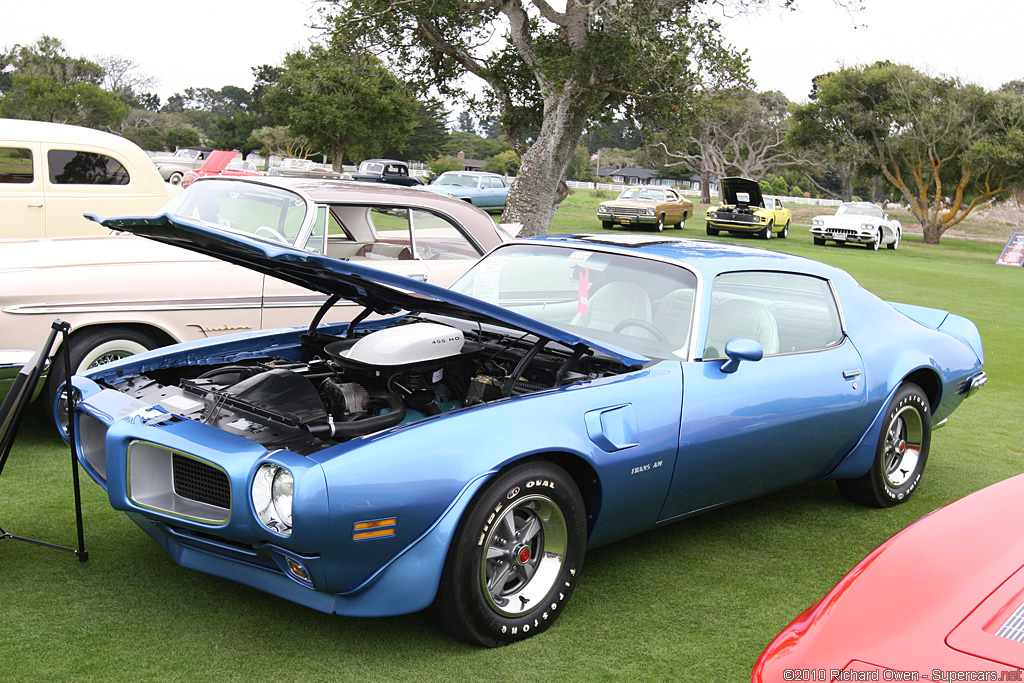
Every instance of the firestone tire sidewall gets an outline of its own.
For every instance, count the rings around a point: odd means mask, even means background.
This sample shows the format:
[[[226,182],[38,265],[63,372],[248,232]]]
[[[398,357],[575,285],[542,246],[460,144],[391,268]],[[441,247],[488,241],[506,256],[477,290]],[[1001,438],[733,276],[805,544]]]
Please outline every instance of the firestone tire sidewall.
[[[902,503],[909,499],[919,484],[924,471],[930,448],[931,426],[931,411],[929,403],[922,390],[915,385],[905,385],[897,391],[887,411],[879,439],[871,472],[872,484],[881,507],[891,507]],[[896,415],[907,408],[916,410],[922,422],[922,432],[919,458],[909,478],[902,486],[894,487],[888,481],[886,475],[885,451],[889,427]]]
[[[512,468],[489,483],[477,496],[461,522],[452,543],[435,603],[432,610],[443,628],[469,643],[486,647],[500,647],[538,634],[550,627],[565,608],[576,586],[585,553],[586,535],[586,515],[584,503],[573,480],[560,468],[541,462],[533,462]],[[566,522],[567,540],[564,561],[550,590],[536,606],[520,615],[506,617],[491,606],[482,581],[486,539],[493,524],[500,520],[504,512],[526,497],[544,495],[558,506]]]

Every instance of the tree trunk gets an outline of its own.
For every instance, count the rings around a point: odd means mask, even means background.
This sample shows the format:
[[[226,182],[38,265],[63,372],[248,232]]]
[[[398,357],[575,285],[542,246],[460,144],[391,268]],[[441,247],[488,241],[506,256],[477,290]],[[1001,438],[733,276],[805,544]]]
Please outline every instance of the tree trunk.
[[[565,178],[566,171],[587,120],[586,108],[575,104],[572,87],[546,97],[543,124],[537,139],[521,158],[520,170],[511,185],[502,219],[502,223],[521,223],[520,237],[529,237],[545,235],[558,207],[568,194]]]
[[[946,228],[940,222],[939,224],[927,223],[922,223],[923,235],[923,243],[928,244],[936,245],[940,244],[940,239]]]
[[[883,177],[879,174],[877,174],[872,177],[872,197],[871,201],[876,204],[881,204],[886,200],[882,193],[883,181]]]
[[[701,173],[701,196],[700,201],[704,204],[711,204],[710,193],[710,187],[712,175],[708,170],[704,169]]]

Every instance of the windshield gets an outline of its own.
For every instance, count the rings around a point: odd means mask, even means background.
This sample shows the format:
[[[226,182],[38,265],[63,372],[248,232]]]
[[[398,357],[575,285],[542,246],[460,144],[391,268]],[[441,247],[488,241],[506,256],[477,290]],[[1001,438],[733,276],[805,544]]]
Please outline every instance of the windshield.
[[[451,289],[533,318],[572,333],[616,345],[633,352],[656,358],[686,358],[690,337],[696,281],[696,275],[682,267],[645,258],[568,247],[541,245],[509,245],[495,250],[455,283]]]
[[[475,188],[478,186],[478,177],[470,175],[457,173],[445,172],[438,179],[434,184],[443,185],[454,185]]]
[[[168,213],[218,228],[228,228],[280,243],[295,244],[307,212],[307,205],[301,196],[285,189],[252,183],[246,183],[215,179],[194,182],[163,207],[161,213]]]
[[[633,199],[656,200],[663,200],[665,195],[664,190],[649,188],[630,188],[625,190],[619,195],[618,199]]]
[[[836,212],[836,215],[861,215],[882,218],[882,209],[878,206],[867,204],[841,204]]]

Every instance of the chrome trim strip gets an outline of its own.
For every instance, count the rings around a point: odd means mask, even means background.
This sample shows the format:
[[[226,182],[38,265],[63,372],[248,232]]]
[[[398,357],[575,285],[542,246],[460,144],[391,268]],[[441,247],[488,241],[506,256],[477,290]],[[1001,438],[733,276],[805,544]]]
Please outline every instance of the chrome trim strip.
[[[20,315],[95,313],[103,313],[133,311],[155,311],[233,309],[259,309],[262,305],[262,297],[243,296],[245,297],[187,299],[161,299],[111,302],[47,302],[15,305],[4,308],[2,312]]]

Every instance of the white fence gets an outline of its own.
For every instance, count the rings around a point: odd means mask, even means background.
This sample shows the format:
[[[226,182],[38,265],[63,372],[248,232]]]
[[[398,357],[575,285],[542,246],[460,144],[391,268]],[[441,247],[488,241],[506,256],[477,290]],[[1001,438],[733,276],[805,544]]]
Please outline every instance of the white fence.
[[[818,206],[838,206],[843,202],[835,199],[778,196],[785,203]],[[570,181],[566,181],[569,187],[577,189],[593,189],[620,192],[626,189],[632,185]],[[700,190],[677,188],[673,188],[684,195],[696,197],[700,196]],[[718,191],[713,188],[710,192],[710,197],[718,197]]]

